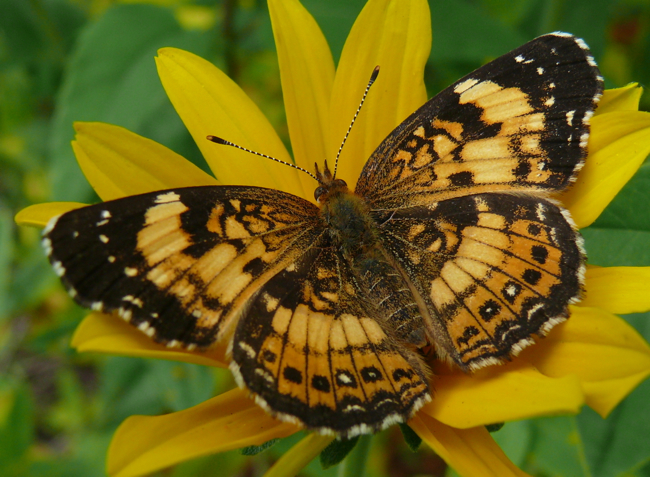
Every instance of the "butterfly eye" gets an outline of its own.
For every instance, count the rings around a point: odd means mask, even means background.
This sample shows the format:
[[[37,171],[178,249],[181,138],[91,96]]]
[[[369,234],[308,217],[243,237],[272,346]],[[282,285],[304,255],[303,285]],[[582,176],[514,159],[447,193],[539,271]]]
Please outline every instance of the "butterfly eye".
[[[327,190],[325,187],[321,186],[320,186],[316,188],[314,192],[314,196],[316,201],[319,201],[320,196],[321,196],[328,191]]]

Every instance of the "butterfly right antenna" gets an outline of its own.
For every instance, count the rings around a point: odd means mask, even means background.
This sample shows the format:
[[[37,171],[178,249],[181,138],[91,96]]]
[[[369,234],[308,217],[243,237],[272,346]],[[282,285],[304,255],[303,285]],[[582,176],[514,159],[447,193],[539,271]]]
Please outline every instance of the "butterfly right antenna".
[[[338,165],[338,161],[344,145],[363,105],[369,90],[372,85],[375,81],[379,73],[380,67],[376,66],[373,71],[371,75],[370,79],[365,89],[362,99],[349,126],[337,153],[335,161],[333,179],[336,178],[337,169]]]

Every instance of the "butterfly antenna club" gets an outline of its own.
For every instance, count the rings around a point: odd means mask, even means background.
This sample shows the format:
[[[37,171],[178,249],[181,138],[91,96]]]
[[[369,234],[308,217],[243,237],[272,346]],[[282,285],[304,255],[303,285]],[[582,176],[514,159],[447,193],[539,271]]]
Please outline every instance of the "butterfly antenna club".
[[[343,139],[336,156],[334,170],[333,178],[336,178],[336,176],[338,165],[338,161],[343,148],[346,141],[362,107],[364,103],[370,88],[375,81],[379,73],[380,67],[379,65],[374,68],[369,81],[366,87],[360,103],[350,124]]]
[[[257,152],[247,148],[241,146],[219,137],[212,135],[208,135],[207,138],[210,141],[222,145],[231,146],[249,153],[263,157],[294,168],[307,174],[315,180],[321,183],[316,176],[307,170],[294,164],[290,163],[262,153]]]

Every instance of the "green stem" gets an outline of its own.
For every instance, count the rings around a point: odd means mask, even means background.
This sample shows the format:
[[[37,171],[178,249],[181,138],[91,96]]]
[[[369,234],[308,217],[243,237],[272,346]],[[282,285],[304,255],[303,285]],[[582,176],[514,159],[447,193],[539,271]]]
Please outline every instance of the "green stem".
[[[338,467],[337,477],[363,477],[370,448],[372,436],[368,435],[362,435],[359,439],[355,447],[345,459]]]

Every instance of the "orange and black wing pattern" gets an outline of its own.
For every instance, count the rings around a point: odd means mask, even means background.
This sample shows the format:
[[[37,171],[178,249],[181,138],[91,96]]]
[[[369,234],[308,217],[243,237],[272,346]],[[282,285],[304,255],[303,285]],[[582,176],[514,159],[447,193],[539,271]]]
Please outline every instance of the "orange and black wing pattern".
[[[321,432],[350,437],[380,430],[392,424],[408,420],[430,397],[427,374],[419,356],[394,338],[390,329],[386,329],[375,307],[367,301],[357,284],[353,273],[337,251],[328,245],[326,239],[316,245],[297,262],[291,264],[264,285],[253,302],[249,313],[240,323],[234,336],[231,367],[236,377],[256,395],[257,402],[280,418],[302,424]]]
[[[563,190],[575,178],[584,161],[589,133],[589,121],[603,90],[603,80],[595,63],[583,41],[565,33],[556,33],[540,37],[476,70],[438,94],[401,123],[381,144],[366,163],[355,191],[365,198],[373,209],[393,209],[427,204],[455,197],[488,192],[538,192]]]
[[[73,298],[82,305],[97,311],[115,312],[158,342],[189,349],[206,348],[232,334],[238,318],[250,300],[265,282],[299,257],[319,232],[318,207],[304,200],[275,190],[249,187],[223,187],[215,186],[177,189],[127,197],[71,211],[53,220],[45,231],[43,242],[52,265]]]
[[[603,80],[584,42],[563,32],[542,36],[474,71],[433,98],[398,126],[370,157],[355,189],[367,202],[381,230],[380,239],[386,252],[419,296],[430,338],[442,356],[447,356],[464,369],[475,369],[507,359],[568,316],[568,305],[580,299],[584,270],[582,243],[568,212],[548,197],[569,187],[586,159],[590,120],[603,89]]]

